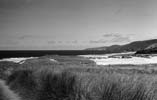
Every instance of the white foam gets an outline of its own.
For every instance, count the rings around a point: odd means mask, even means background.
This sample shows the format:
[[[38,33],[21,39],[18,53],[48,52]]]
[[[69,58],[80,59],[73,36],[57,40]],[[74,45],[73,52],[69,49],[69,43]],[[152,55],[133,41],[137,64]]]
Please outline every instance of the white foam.
[[[143,64],[157,64],[157,57],[146,58],[138,57],[133,57],[128,59],[126,58],[121,59],[119,58],[114,58],[100,59],[90,59],[96,62],[98,66],[99,65],[110,65],[125,64],[130,64],[134,65]]]
[[[107,54],[95,55],[79,55],[81,56],[89,58],[90,57],[99,57],[106,58],[104,57],[108,58],[109,56],[120,55],[124,55],[129,54],[127,55],[132,54],[134,54],[136,52],[126,52],[122,53],[113,53]]]
[[[38,57],[20,57],[18,58],[9,58],[1,59],[0,61],[9,61],[21,64],[25,62],[27,59],[33,59]]]
[[[117,56],[119,57],[114,56],[116,57],[110,57],[108,56],[119,55],[120,53],[119,54],[115,53],[115,54],[100,55],[87,55],[83,56],[86,57],[90,59],[91,60],[95,61],[97,65],[112,65],[127,64],[135,65],[142,64],[157,64],[157,56],[142,57],[129,56],[129,58],[124,58]],[[123,52],[122,55],[124,54]]]

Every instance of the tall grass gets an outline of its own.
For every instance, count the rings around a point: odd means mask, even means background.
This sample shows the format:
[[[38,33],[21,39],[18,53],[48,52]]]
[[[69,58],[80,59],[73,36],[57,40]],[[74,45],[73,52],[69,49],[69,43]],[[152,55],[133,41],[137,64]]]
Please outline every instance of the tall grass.
[[[12,89],[19,93],[22,98],[29,100],[155,100],[155,93],[150,81],[149,81],[144,77],[142,78],[135,75],[126,75],[114,73],[98,73],[94,74],[92,73],[82,72],[77,73],[75,70],[75,72],[71,72],[63,70],[58,70],[51,68],[42,68],[44,69],[32,70],[20,70],[13,73],[8,79],[8,83],[11,88]]]
[[[75,85],[77,84],[76,81],[76,76],[70,73],[64,72],[60,73],[49,73],[45,75],[40,76],[40,86],[38,90],[38,95],[39,95],[37,100],[73,100],[75,92]]]
[[[83,97],[87,99],[85,100],[154,100],[154,96],[152,88],[146,86],[149,85],[145,83],[141,80],[134,80],[135,78],[119,76],[111,75],[107,75],[106,73],[106,76],[102,76],[88,77],[90,78],[84,77],[86,78],[82,81],[81,85],[83,85],[81,89],[83,89],[82,92]],[[88,81],[85,81],[86,80]]]
[[[6,61],[2,61],[4,62],[0,62],[0,79],[6,80],[9,75],[11,75],[11,72],[16,69],[19,65],[19,64],[12,62]]]
[[[12,73],[13,74],[8,77],[10,78],[8,78],[6,83],[10,86],[10,88],[16,92],[18,92],[19,96],[22,96],[20,97],[24,100],[32,100],[32,98],[35,98],[34,95],[35,97],[34,93],[36,92],[36,88],[35,77],[33,76],[33,72],[30,70],[18,70],[20,71],[16,71]]]

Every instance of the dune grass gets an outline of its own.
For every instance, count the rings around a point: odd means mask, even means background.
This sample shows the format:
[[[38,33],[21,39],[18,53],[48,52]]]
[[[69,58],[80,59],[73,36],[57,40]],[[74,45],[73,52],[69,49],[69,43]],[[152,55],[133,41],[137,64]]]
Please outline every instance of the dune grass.
[[[86,78],[82,81],[81,85],[83,85],[82,90],[83,88],[84,97],[87,100],[153,100],[154,98],[153,89],[149,86],[151,85],[147,83],[142,80],[137,80],[140,79],[136,77],[124,76],[126,77],[119,75],[119,76],[111,74],[104,74],[103,76],[97,75],[99,76],[94,76]],[[82,83],[86,82],[85,83],[85,84]]]
[[[2,61],[4,62],[0,62],[0,79],[6,80],[9,75],[11,75],[11,71],[15,70],[19,65],[19,64],[12,62],[6,61]]]
[[[43,58],[31,60],[26,61],[24,64],[20,65],[10,72],[11,74],[5,76],[6,82],[10,89],[16,93],[21,97],[21,100],[157,100],[156,95],[157,97],[157,81],[156,70],[140,69],[135,69],[135,67],[132,69],[120,69],[120,67],[116,68],[112,67],[94,66],[84,66],[86,62],[81,65],[79,59],[82,58],[76,59],[72,64],[71,60],[74,58],[59,58],[57,55],[56,60],[64,62],[56,63],[52,62],[47,58]]]
[[[34,100],[35,96],[34,94],[36,90],[36,86],[37,84],[35,83],[35,79],[36,79],[33,75],[32,71],[28,70],[16,70],[16,71],[12,73],[13,74],[9,76],[6,82],[6,84],[10,86],[10,90],[11,89],[19,94],[19,95],[22,99],[23,100]]]
[[[111,74],[107,73],[101,74],[95,74],[84,72],[80,73],[72,72],[65,70],[58,70],[47,68],[48,69],[45,68],[41,70],[40,69],[35,71],[25,70],[20,70],[13,73],[8,79],[8,84],[11,88],[12,89],[19,93],[20,96],[26,100],[154,100],[155,96],[154,89],[152,86],[153,81],[151,82],[146,79],[146,77],[142,77],[134,75],[130,76],[129,75],[117,74]]]

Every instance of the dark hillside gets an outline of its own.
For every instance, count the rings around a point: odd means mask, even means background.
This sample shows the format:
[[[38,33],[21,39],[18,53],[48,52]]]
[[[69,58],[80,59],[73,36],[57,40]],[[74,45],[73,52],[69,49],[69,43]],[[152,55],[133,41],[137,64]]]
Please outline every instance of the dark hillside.
[[[137,51],[136,54],[157,54],[157,43],[156,43],[154,44],[153,44],[144,49]]]
[[[155,43],[157,43],[157,39],[152,39],[152,40],[138,41],[132,42],[128,44],[122,45],[114,45],[106,47],[105,45],[105,47],[91,48],[85,50],[92,50],[90,51],[95,50],[99,50],[100,52],[100,50],[104,51],[108,53],[115,53],[126,52],[137,51],[142,50],[151,45]]]

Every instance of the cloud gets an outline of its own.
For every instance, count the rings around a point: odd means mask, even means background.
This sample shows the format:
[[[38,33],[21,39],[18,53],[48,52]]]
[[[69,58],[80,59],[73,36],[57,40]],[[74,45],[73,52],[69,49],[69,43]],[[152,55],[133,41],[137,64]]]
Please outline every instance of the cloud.
[[[97,44],[102,43],[107,43],[109,41],[103,40],[99,39],[101,40],[90,40],[89,43],[99,43]]]
[[[71,41],[71,43],[76,44],[79,42],[76,40],[73,41]]]
[[[77,44],[79,42],[76,40],[69,41],[57,40],[50,40],[46,42],[49,44],[62,44],[66,45]]]
[[[50,38],[52,37],[42,35],[34,34],[18,33],[15,34],[10,37],[17,39],[18,40],[41,40],[45,39],[45,40]]]
[[[50,44],[56,44],[56,41],[52,40],[51,40],[46,43]]]
[[[112,37],[121,36],[117,33],[111,33],[109,34],[105,34],[102,36],[106,38],[107,37]]]
[[[103,37],[110,37],[108,38],[117,37],[121,37],[125,36],[119,33],[107,33],[109,34],[104,34]]]
[[[20,35],[22,36],[18,36],[18,39],[22,40],[25,39],[31,39],[38,38],[36,36],[32,35]]]
[[[130,42],[131,40],[130,39],[130,35],[126,36],[128,35],[124,35],[119,33],[112,33],[108,34],[104,34],[101,39],[96,40],[92,40],[88,42],[91,43],[121,43]]]

